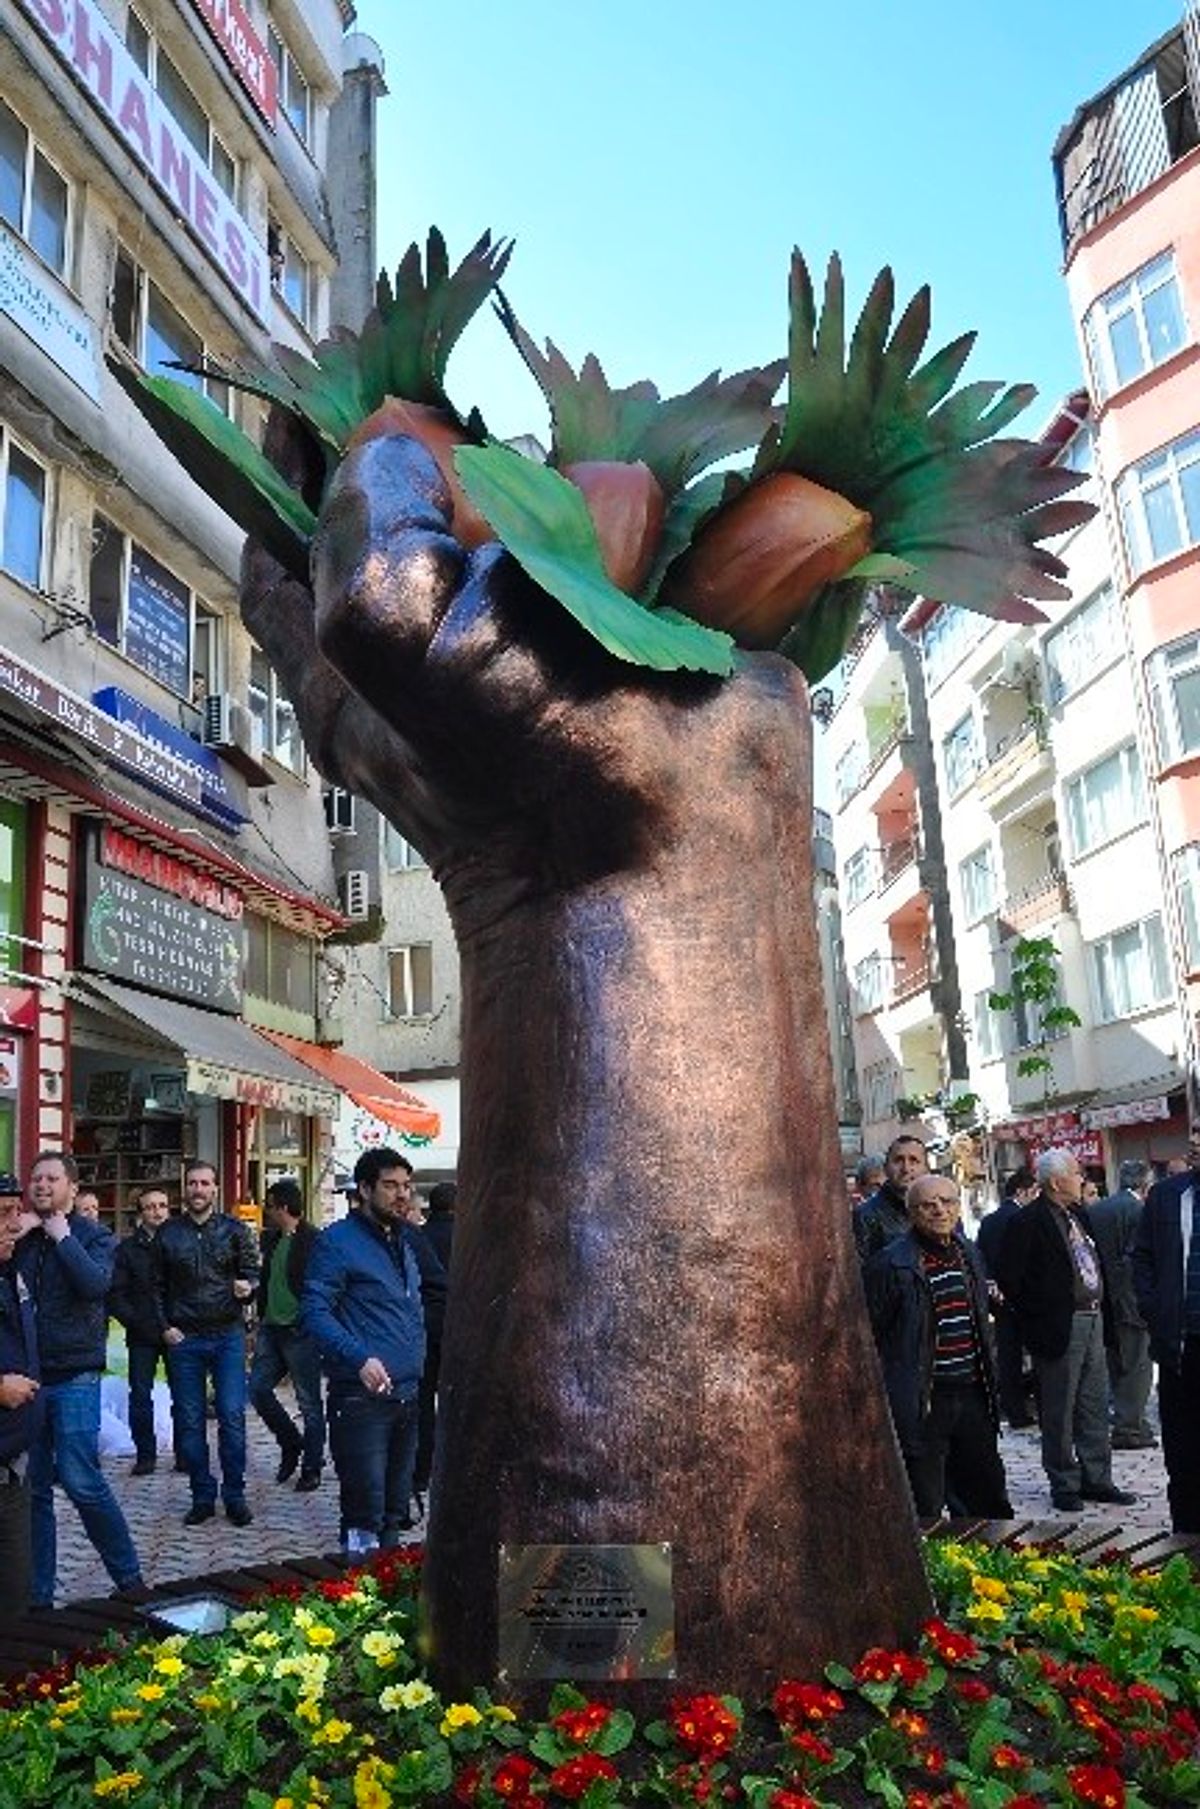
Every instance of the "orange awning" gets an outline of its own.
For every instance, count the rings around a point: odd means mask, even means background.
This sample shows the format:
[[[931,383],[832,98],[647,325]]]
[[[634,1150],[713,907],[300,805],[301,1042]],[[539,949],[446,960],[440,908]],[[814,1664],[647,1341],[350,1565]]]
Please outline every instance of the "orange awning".
[[[341,1090],[363,1109],[411,1138],[426,1141],[437,1139],[441,1129],[440,1114],[420,1099],[360,1059],[343,1051],[257,1026],[258,1032]]]

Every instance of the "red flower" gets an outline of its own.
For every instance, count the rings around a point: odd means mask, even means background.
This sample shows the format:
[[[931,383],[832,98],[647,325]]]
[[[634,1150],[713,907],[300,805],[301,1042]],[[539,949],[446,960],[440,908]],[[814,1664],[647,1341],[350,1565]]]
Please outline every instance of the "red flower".
[[[1126,1692],[1127,1700],[1133,1704],[1145,1704],[1153,1713],[1162,1713],[1165,1708],[1165,1700],[1161,1693],[1152,1685],[1136,1682],[1128,1686]]]
[[[922,1789],[915,1789],[908,1792],[905,1799],[905,1809],[935,1809],[935,1799],[931,1793]]]
[[[857,1682],[900,1682],[904,1687],[911,1688],[926,1680],[930,1665],[923,1659],[900,1650],[890,1651],[880,1648],[870,1648],[853,1670]]]
[[[967,1634],[951,1627],[942,1620],[931,1620],[925,1624],[923,1631],[926,1639],[943,1662],[952,1665],[968,1663],[978,1658],[980,1649],[974,1639]]]
[[[464,1805],[473,1804],[479,1791],[482,1778],[483,1766],[478,1762],[473,1762],[462,1769],[455,1778],[453,1786],[453,1795],[455,1802]]]
[[[825,1685],[784,1680],[777,1688],[772,1699],[773,1712],[783,1726],[788,1727],[802,1721],[819,1722],[830,1718],[844,1710],[844,1699],[837,1691]]]
[[[1107,1722],[1085,1698],[1075,1697],[1070,1700],[1070,1708],[1077,1722],[1086,1729],[1094,1732],[1106,1726]]]
[[[768,1800],[768,1809],[818,1809],[815,1799],[807,1794],[782,1789],[773,1793]]]
[[[993,1693],[990,1687],[979,1678],[967,1678],[956,1681],[954,1686],[955,1692],[962,1701],[972,1703],[983,1703],[989,1701]]]
[[[612,1716],[612,1710],[604,1704],[590,1702],[582,1706],[563,1710],[552,1718],[551,1725],[563,1733],[567,1740],[578,1745],[585,1745],[607,1726]]]
[[[991,1757],[991,1763],[996,1770],[1021,1772],[1028,1769],[1031,1762],[1028,1756],[1010,1744],[1002,1743],[994,1747]]]
[[[1194,1740],[1200,1737],[1200,1728],[1191,1712],[1185,1708],[1180,1708],[1173,1711],[1170,1716],[1171,1724],[1182,1732],[1188,1735]]]
[[[818,1735],[807,1730],[791,1735],[790,1743],[793,1750],[816,1765],[826,1766],[832,1763],[836,1756],[834,1747]]]
[[[1071,1768],[1067,1775],[1069,1784],[1079,1801],[1091,1805],[1096,1809],[1125,1809],[1125,1785],[1119,1773],[1110,1766],[1082,1764]]]
[[[1123,1704],[1124,1694],[1122,1687],[1103,1666],[1094,1663],[1078,1667],[1075,1672],[1076,1687],[1087,1691],[1110,1708],[1118,1708]]]
[[[510,1754],[498,1765],[492,1777],[491,1788],[498,1795],[507,1799],[515,1805],[531,1803],[537,1799],[532,1787],[532,1781],[537,1774],[537,1766],[522,1754]]]
[[[549,1789],[565,1799],[574,1801],[582,1797],[592,1784],[600,1780],[610,1780],[618,1777],[617,1768],[608,1760],[597,1754],[585,1752],[577,1755],[556,1768],[549,1776]]]
[[[357,1585],[355,1581],[348,1579],[332,1579],[321,1582],[318,1586],[318,1593],[325,1599],[331,1601],[343,1600],[355,1592]]]
[[[681,1745],[703,1757],[713,1757],[733,1747],[740,1730],[738,1720],[719,1697],[712,1695],[698,1695],[674,1704],[671,1711],[671,1725],[676,1738]]]
[[[923,1737],[929,1732],[928,1718],[910,1709],[902,1708],[894,1712],[889,1718],[891,1726],[911,1739]]]

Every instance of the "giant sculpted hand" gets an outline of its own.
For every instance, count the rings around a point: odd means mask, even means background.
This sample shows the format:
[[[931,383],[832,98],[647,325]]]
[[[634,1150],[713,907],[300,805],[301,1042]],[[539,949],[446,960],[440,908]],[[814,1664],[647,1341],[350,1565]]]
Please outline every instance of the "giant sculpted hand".
[[[372,800],[427,856],[444,889],[460,948],[463,992],[461,1194],[444,1350],[426,1595],[435,1663],[445,1687],[461,1690],[507,1671],[510,1692],[523,1676],[497,1605],[499,1546],[671,1546],[678,1683],[745,1691],[913,1634],[928,1606],[911,1515],[867,1327],[845,1205],[812,904],[809,722],[803,680],[776,656],[750,656],[730,680],[642,671],[608,656],[493,543],[469,555],[446,532],[448,499],[432,461],[412,440],[367,443],[343,464],[319,522],[312,596],[256,551],[247,556],[243,612],[291,693],[310,752],[327,776]],[[614,1652],[614,1674],[638,1674],[629,1653]]]

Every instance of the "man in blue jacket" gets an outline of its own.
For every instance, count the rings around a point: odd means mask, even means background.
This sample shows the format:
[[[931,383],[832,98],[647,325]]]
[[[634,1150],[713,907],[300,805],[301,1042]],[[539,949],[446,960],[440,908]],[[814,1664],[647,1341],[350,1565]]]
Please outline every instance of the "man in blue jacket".
[[[354,1169],[355,1206],[316,1240],[304,1282],[301,1304],[301,1327],[317,1344],[328,1378],[328,1421],[330,1448],[339,1481],[342,1542],[351,1554],[397,1543],[408,1525],[417,1432],[417,1402],[426,1349],[424,1298],[431,1312],[440,1312],[445,1296],[444,1274],[431,1253],[419,1259],[404,1225],[412,1186],[412,1166],[396,1151],[380,1147],[363,1153]]]
[[[100,1466],[101,1375],[106,1363],[107,1295],[112,1280],[116,1242],[108,1228],[71,1212],[78,1173],[72,1156],[45,1151],[33,1163],[28,1190],[30,1212],[25,1213],[16,1262],[35,1307],[44,1425],[30,1453],[29,1482],[32,1501],[33,1606],[44,1609],[53,1605],[57,1560],[54,1485],[56,1479],[76,1508],[86,1531],[121,1595],[138,1601],[147,1597],[138,1558],[123,1512]]]
[[[1200,1535],[1200,1122],[1190,1132],[1191,1170],[1159,1181],[1150,1190],[1141,1214],[1132,1253],[1133,1279],[1138,1305],[1149,1332],[1151,1356],[1157,1361],[1163,1455],[1168,1477],[1168,1495],[1174,1532],[1186,1535]]]
[[[31,1296],[12,1259],[21,1230],[22,1192],[15,1177],[0,1173],[0,1624],[23,1614],[28,1607],[30,1578],[30,1507],[27,1471],[29,1449],[39,1430],[43,1404],[39,1396],[36,1330]]]

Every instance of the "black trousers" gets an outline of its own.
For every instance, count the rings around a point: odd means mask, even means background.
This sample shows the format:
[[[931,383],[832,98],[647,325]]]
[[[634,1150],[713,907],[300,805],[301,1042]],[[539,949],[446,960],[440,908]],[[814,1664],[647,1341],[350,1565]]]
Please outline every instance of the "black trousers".
[[[954,1500],[953,1511],[975,1517],[997,1519],[1013,1517],[1003,1464],[998,1451],[996,1431],[982,1383],[934,1383],[929,1415],[922,1423],[918,1448],[903,1455],[918,1516],[924,1518],[940,1516],[946,1506],[948,1479]]]
[[[1016,1316],[1003,1303],[993,1306],[993,1323],[995,1332],[997,1384],[1002,1414],[1011,1426],[1018,1427],[1033,1424],[1036,1417],[1031,1403],[1032,1381],[1025,1374],[1025,1353]]]
[[[1177,1372],[1162,1363],[1159,1367],[1159,1395],[1163,1456],[1168,1478],[1168,1495],[1173,1529],[1177,1534],[1200,1535],[1200,1337],[1188,1336],[1184,1341],[1181,1370]]]
[[[27,1477],[11,1478],[7,1465],[0,1464],[0,1625],[16,1619],[28,1611],[31,1597],[31,1516],[30,1495]]]

